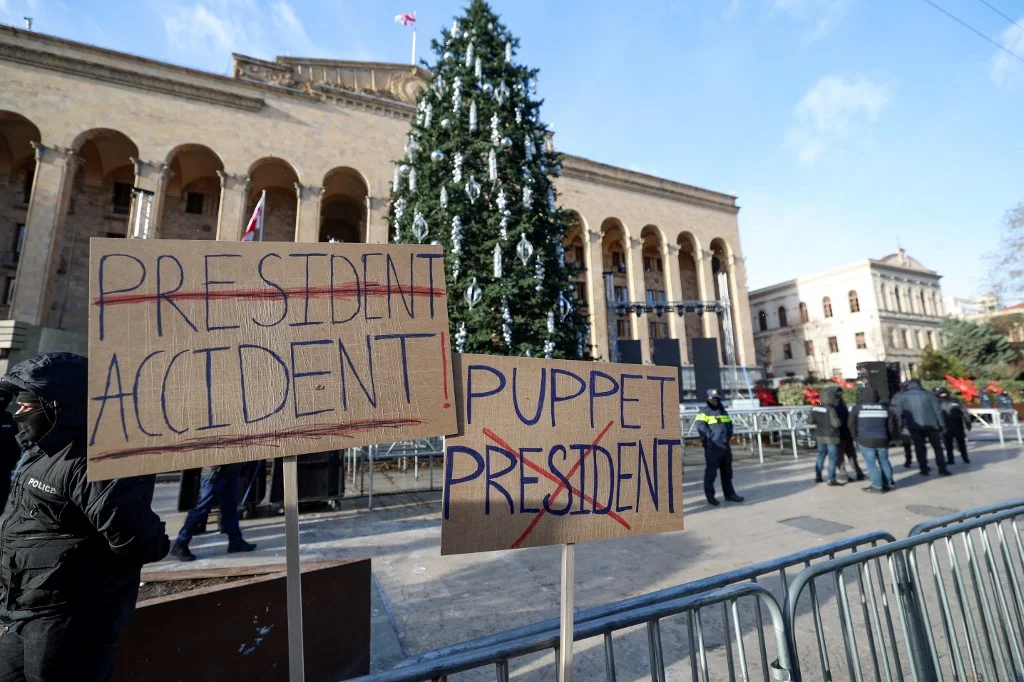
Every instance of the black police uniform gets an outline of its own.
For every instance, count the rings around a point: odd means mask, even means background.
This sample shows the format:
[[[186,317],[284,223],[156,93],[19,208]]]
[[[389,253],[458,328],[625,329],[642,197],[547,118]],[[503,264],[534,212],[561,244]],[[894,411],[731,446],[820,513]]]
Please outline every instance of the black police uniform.
[[[715,480],[719,472],[721,473],[722,488],[725,499],[733,501],[743,501],[736,493],[732,483],[732,455],[730,442],[733,431],[732,419],[720,403],[718,407],[704,406],[696,417],[696,427],[703,443],[706,463],[704,479],[704,487],[707,500],[714,505],[718,503],[715,497]]]
[[[13,396],[5,391],[0,391],[0,511],[5,506],[10,490],[11,478],[15,467],[21,456],[21,448],[16,439],[17,427],[12,414],[7,409]]]
[[[940,474],[949,475],[941,441],[941,435],[943,423],[942,409],[938,398],[930,392],[924,390],[918,380],[910,380],[905,389],[897,394],[892,407],[902,427],[907,428],[914,446],[921,472],[926,475],[930,472],[927,459],[926,441],[930,443],[933,449]]]
[[[52,353],[25,360],[0,378],[0,387],[13,392],[31,392],[43,402],[52,427],[33,442],[23,433],[18,437],[25,449],[0,526],[0,680],[73,681],[88,682],[108,680],[112,673],[114,647],[134,611],[142,564],[164,558],[170,546],[163,524],[151,509],[153,477],[88,482],[86,478],[87,366],[84,358],[68,353]]]
[[[943,417],[943,438],[948,464],[954,464],[954,452],[953,447],[955,442],[965,463],[970,463],[967,449],[966,434],[971,428],[970,419],[966,410],[960,402],[951,396],[947,391],[936,393],[940,400]]]

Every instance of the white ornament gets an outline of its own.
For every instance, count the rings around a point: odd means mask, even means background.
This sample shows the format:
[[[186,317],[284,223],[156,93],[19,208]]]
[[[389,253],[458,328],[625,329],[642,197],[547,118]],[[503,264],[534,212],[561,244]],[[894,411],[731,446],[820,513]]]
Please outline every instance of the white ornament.
[[[496,181],[498,176],[497,171],[497,156],[494,148],[490,148],[488,155],[488,170],[489,178],[492,182]]]
[[[394,205],[394,211],[396,222],[401,221],[407,204],[405,197],[399,197],[396,201]]]
[[[523,120],[523,113],[521,105],[517,105],[515,109],[515,116],[517,124],[521,124]]]
[[[508,217],[504,215],[501,219],[500,224],[499,236],[502,241],[506,241],[508,238]]]
[[[543,260],[539,257],[535,262],[535,290],[539,292],[543,290],[543,282],[545,271]]]
[[[482,289],[477,285],[477,281],[476,277],[473,277],[469,286],[465,289],[464,298],[469,308],[471,309],[477,304],[478,304],[482,297]]]
[[[549,210],[553,212],[556,210],[556,201],[553,189],[549,186],[547,194],[547,199]]]
[[[417,176],[415,168],[411,168],[408,175],[408,185],[410,191],[415,191],[417,183]]]
[[[443,151],[437,149],[432,151],[430,157],[433,162],[439,162],[444,159],[444,155]]]
[[[450,33],[451,37],[456,39],[460,37],[461,33],[459,27],[459,23],[457,20],[453,20],[452,29],[451,27]]]
[[[450,127],[450,120],[447,118],[443,118],[440,122],[440,124],[442,128],[446,129]]]
[[[512,48],[511,43],[509,40],[505,45],[505,62],[509,64],[512,60]]]
[[[506,346],[511,347],[512,343],[512,332],[511,327],[512,323],[512,319],[508,305],[507,297],[502,297],[502,333]]]
[[[527,238],[524,231],[521,235],[521,239],[517,245],[516,250],[517,255],[525,267],[534,252],[534,248]]]
[[[419,243],[422,243],[424,239],[429,233],[429,228],[424,218],[421,213],[416,212],[412,227],[412,231]]]
[[[462,175],[463,155],[457,152],[453,158],[453,170],[452,174],[453,182],[458,183],[462,181]]]
[[[468,68],[473,65],[474,57],[474,45],[471,39],[468,44],[465,59],[465,66]]]
[[[415,139],[413,135],[409,135],[409,136],[405,145],[405,149],[406,153],[411,155],[415,152],[418,147],[418,144]]]
[[[503,214],[507,216],[509,214],[507,210],[507,198],[504,192],[503,188],[499,190],[496,200],[496,204],[499,209]]]
[[[555,248],[557,258],[559,262],[560,267],[565,267],[564,252],[564,247],[560,241],[556,241]],[[582,267],[582,263],[578,265]]]
[[[452,102],[453,110],[456,114],[460,111],[462,104],[462,85],[460,77],[456,77],[453,82]]]
[[[479,183],[476,182],[474,177],[471,176],[465,186],[465,191],[472,204],[479,198],[481,190]]]
[[[476,57],[474,65],[474,76],[478,79],[482,79],[482,62],[480,58]]]
[[[500,245],[496,243],[493,252],[493,275],[496,280],[500,280],[503,274],[502,269],[502,251]]]
[[[547,315],[547,331],[549,335],[553,334],[555,330],[555,318],[554,311],[549,311]]]
[[[490,119],[491,135],[491,144],[496,147],[500,142],[500,134],[499,130],[500,122],[496,113],[494,113]]]
[[[504,104],[505,100],[509,97],[510,92],[506,84],[503,82],[494,90],[494,95],[497,100],[499,104]]]
[[[555,345],[553,340],[547,339],[549,340],[545,340],[543,348],[545,357],[549,359],[553,357],[553,353]]]
[[[462,237],[462,228],[460,216],[453,216],[451,223],[452,227],[451,232],[452,252],[457,254],[461,253]]]
[[[523,193],[522,202],[524,207],[528,209],[532,207],[533,195],[532,189],[527,185],[523,187]]]
[[[445,61],[451,60],[454,56],[452,52],[447,51],[443,53],[442,58]]]
[[[485,95],[489,96],[493,96],[494,89],[493,85],[489,83],[482,83],[482,89]]]
[[[463,353],[467,335],[465,323],[461,321],[455,337],[456,349],[458,353]]]
[[[406,175],[410,172],[411,167],[407,164],[402,163],[399,167],[399,171],[400,171],[402,175]]]
[[[536,148],[534,143],[532,139],[527,138],[525,144],[525,158],[528,160],[532,160],[536,152]]]
[[[400,190],[400,170],[396,167],[393,174],[393,192],[396,193]]]
[[[563,292],[559,292],[557,303],[559,311],[560,320],[564,322],[572,310],[572,305],[569,300],[566,299]]]
[[[431,126],[433,109],[431,104],[428,102],[424,111],[423,123],[424,127],[428,128]]]
[[[439,97],[444,95],[446,89],[446,85],[444,79],[439,76],[434,80],[432,86],[435,92]],[[451,53],[446,53],[447,57],[451,58]]]
[[[447,209],[448,205],[448,196],[447,191],[445,186],[442,186],[440,192],[439,197],[439,201],[443,209]]]
[[[506,149],[511,148],[513,142],[511,138],[507,136],[501,139],[501,143],[502,147]]]
[[[530,91],[535,94],[537,90],[537,82],[536,78],[531,78],[528,83]]]
[[[477,129],[477,108],[475,100],[471,100],[469,116],[469,128],[470,132],[475,132]]]

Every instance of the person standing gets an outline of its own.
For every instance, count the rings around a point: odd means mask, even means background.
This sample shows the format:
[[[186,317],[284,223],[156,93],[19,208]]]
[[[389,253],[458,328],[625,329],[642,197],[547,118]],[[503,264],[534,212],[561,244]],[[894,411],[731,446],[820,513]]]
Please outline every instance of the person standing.
[[[105,682],[111,678],[116,644],[135,611],[142,565],[164,558],[170,545],[159,517],[152,511],[153,477],[141,477],[88,482],[86,469],[87,407],[87,359],[70,353],[49,353],[23,361],[0,377],[0,388],[17,394],[19,441],[23,449],[8,503],[0,523],[0,680],[44,682]]]
[[[857,448],[848,425],[850,410],[844,401],[841,387],[837,386],[828,388],[836,394],[835,408],[840,421],[839,461],[847,460],[855,472],[856,480],[861,481],[865,480],[865,475],[858,462],[857,455]],[[847,481],[852,483],[852,478],[847,474]]]
[[[815,468],[815,482],[822,482],[822,472],[826,456],[829,461],[829,476],[828,485],[833,486],[842,485],[837,479],[837,470],[842,424],[836,408],[837,400],[836,392],[832,390],[824,390],[820,396],[821,404],[811,408],[810,415],[810,422],[815,426],[815,437],[818,452]]]
[[[889,442],[898,436],[898,428],[895,416],[888,406],[880,402],[878,392],[869,385],[858,389],[857,403],[849,415],[848,426],[865,462],[872,484],[864,490],[875,493],[888,492],[894,485],[894,479],[888,452]]]
[[[935,390],[935,394],[939,398],[943,415],[943,438],[948,464],[954,464],[954,454],[953,445],[955,441],[964,463],[970,463],[966,442],[966,434],[971,428],[969,414],[960,401],[952,397],[948,389],[944,387],[940,387]]]
[[[996,406],[1002,410],[1013,410],[1013,402],[1009,392],[1004,389],[996,396]]]
[[[901,424],[908,429],[915,451],[922,475],[929,476],[930,470],[928,465],[926,443],[931,443],[940,475],[946,476],[951,475],[943,451],[941,440],[943,417],[940,401],[934,394],[924,390],[920,382],[915,379],[908,382],[905,389],[898,394],[893,407]]]
[[[11,481],[15,467],[21,456],[21,450],[16,437],[18,430],[13,415],[7,410],[14,396],[9,391],[0,391],[0,514],[4,508],[10,491]]]
[[[203,468],[199,496],[195,506],[190,510],[170,551],[171,556],[181,561],[193,561],[197,558],[188,548],[193,537],[206,522],[209,514],[215,504],[219,507],[221,531],[228,536],[227,553],[250,552],[257,546],[244,540],[239,524],[238,511],[240,474],[244,463],[237,463]]]
[[[738,495],[733,486],[731,439],[733,432],[732,420],[722,404],[719,393],[716,389],[708,389],[706,404],[697,415],[695,425],[703,443],[706,465],[704,479],[704,487],[707,501],[712,507],[720,504],[715,495],[715,480],[720,471],[722,490],[726,501],[743,502],[744,498]]]

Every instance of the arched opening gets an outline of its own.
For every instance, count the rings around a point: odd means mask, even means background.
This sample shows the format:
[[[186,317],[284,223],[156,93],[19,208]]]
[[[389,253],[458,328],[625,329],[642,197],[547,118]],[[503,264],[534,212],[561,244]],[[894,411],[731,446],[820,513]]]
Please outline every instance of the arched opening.
[[[323,242],[332,240],[347,243],[365,243],[367,238],[367,218],[368,212],[367,199],[369,192],[367,184],[363,177],[353,168],[339,167],[328,172],[323,180],[324,193],[321,206],[319,241]]]
[[[35,155],[32,144],[41,142],[40,131],[31,121],[16,113],[0,110],[0,311],[5,317],[13,298],[15,276],[25,239],[27,211],[30,200],[35,172]]]
[[[665,265],[662,254],[664,247],[662,236],[658,227],[647,225],[641,231],[641,251],[644,274],[645,294],[645,303],[655,312],[647,318],[649,339],[661,339],[670,337],[668,318],[666,316],[668,298],[665,280]]]
[[[859,299],[856,291],[851,289],[848,293],[849,308],[851,313],[856,313],[860,311]]]
[[[224,169],[223,163],[213,151],[202,145],[189,144],[178,147],[169,154],[167,162],[172,173],[166,184],[163,213],[159,228],[158,238],[208,240],[215,239],[220,197],[220,179],[216,173]]]
[[[296,184],[299,180],[297,174],[290,164],[280,158],[266,157],[254,163],[248,171],[251,183],[245,216],[246,220],[252,214],[263,190],[266,194],[263,241],[294,241],[296,224],[297,204]]]
[[[700,248],[694,235],[688,232],[683,232],[678,236],[677,243],[679,248],[678,257],[680,276],[680,291],[683,300],[701,300],[700,292],[698,263],[700,262]],[[683,317],[683,330],[687,339],[701,337],[703,334],[700,314],[686,313]]]
[[[128,217],[131,209],[132,191],[136,176],[132,159],[140,157],[137,145],[123,133],[108,129],[94,129],[79,135],[72,146],[81,161],[75,175],[61,243],[58,247],[57,278],[53,286],[52,304],[44,326],[83,332],[87,331],[88,311],[88,286],[89,242],[92,237],[125,238],[128,232]]]
[[[778,309],[778,313],[779,327],[784,328],[788,326],[787,314],[784,306],[780,306]]]
[[[764,332],[768,330],[768,321],[767,314],[764,310],[760,310],[757,314],[759,331]]]
[[[824,318],[833,318],[833,312],[830,297],[827,296],[822,299],[823,313]]]
[[[805,302],[799,302],[799,315],[801,324],[809,322],[809,315],[807,306]]]
[[[564,259],[567,265],[572,268],[575,274],[573,278],[573,297],[576,305],[581,314],[585,317],[589,315],[588,290],[588,276],[584,238],[585,232],[585,226],[582,218],[578,213],[572,212],[567,221],[569,226],[563,239]]]
[[[608,218],[601,224],[603,268],[605,272],[612,271],[613,300],[616,305],[630,303],[629,280],[628,238],[624,225],[617,218]],[[616,314],[616,337],[622,339],[634,339],[633,324],[630,311],[620,309],[624,314]]]

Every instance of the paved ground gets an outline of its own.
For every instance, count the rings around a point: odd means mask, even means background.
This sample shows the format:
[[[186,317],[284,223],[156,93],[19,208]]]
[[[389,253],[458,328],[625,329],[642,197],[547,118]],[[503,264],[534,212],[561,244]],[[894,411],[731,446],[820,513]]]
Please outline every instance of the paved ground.
[[[701,469],[691,465],[684,474],[684,532],[580,545],[576,551],[576,600],[581,609],[697,579],[866,531],[884,529],[899,537],[927,518],[1022,496],[1020,481],[1023,470],[1020,447],[975,442],[972,465],[956,464],[952,478],[924,477],[902,467],[902,451],[893,449],[898,489],[885,497],[863,493],[863,483],[834,488],[813,484],[813,456],[805,451],[796,463],[791,457],[773,455],[764,466],[749,461],[736,467],[736,486],[747,502],[709,509],[701,494]],[[302,561],[372,556],[375,587],[373,623],[373,670],[387,669],[406,656],[558,615],[560,547],[552,547],[449,557],[440,557],[440,506],[438,493],[411,493],[380,497],[373,512],[350,500],[340,512],[304,515],[301,522]],[[283,562],[284,540],[281,518],[264,518],[243,522],[246,538],[259,544],[259,551],[247,556],[226,556],[224,536],[199,536],[191,547],[201,559],[188,568]],[[176,490],[174,484],[161,484],[155,501],[173,534],[183,516],[172,512]],[[617,653],[617,663],[631,654],[629,644]],[[159,568],[175,568],[181,565],[163,561]]]

